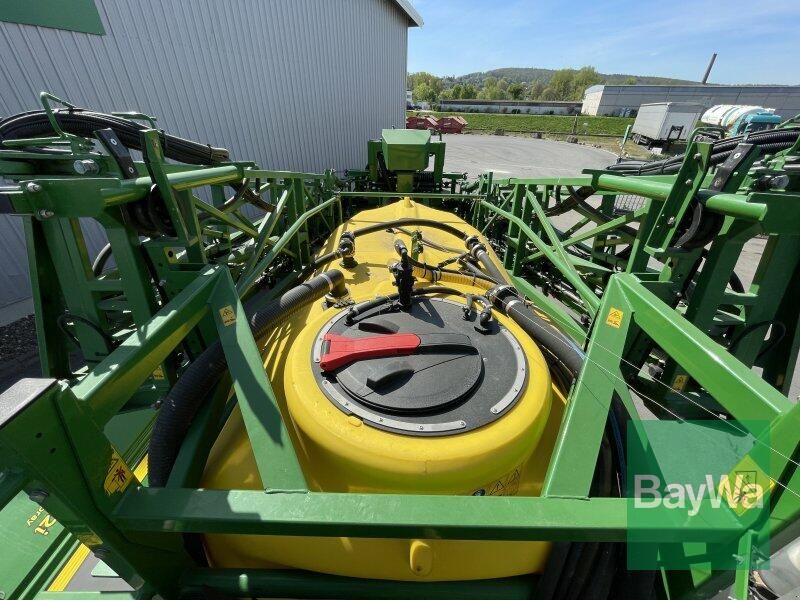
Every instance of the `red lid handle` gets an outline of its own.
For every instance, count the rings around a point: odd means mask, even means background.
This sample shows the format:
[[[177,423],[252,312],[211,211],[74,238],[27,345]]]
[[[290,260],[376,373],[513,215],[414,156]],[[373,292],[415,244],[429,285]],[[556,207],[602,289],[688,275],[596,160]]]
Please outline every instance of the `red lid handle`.
[[[356,361],[366,359],[413,354],[420,345],[421,341],[417,335],[409,333],[395,333],[356,338],[346,337],[333,334],[325,334],[323,344],[323,353],[319,363],[323,372],[332,371]]]

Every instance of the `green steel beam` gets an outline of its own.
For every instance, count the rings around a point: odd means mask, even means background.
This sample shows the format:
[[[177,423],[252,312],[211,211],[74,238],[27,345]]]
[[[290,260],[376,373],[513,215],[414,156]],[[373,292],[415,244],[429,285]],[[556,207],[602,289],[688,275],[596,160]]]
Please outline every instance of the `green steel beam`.
[[[704,333],[688,322],[644,287],[633,275],[620,273],[615,276],[634,312],[636,324],[653,339],[657,341],[663,351],[681,365],[731,414],[740,421],[770,420],[789,411],[794,404],[737,359],[724,351]]]
[[[247,317],[228,272],[223,270],[211,297],[212,310],[230,371],[234,389],[262,484],[269,489],[288,490],[306,490],[307,486],[289,434],[282,418],[277,399],[264,369],[261,355],[253,338]]]
[[[113,512],[114,522],[125,531],[220,533],[263,535],[318,536],[416,539],[421,538],[476,540],[559,540],[624,542],[631,531],[628,521],[629,501],[623,498],[570,498],[494,496],[439,496],[310,492],[292,493],[232,490],[150,488],[140,487],[128,492]],[[694,517],[666,508],[652,509],[653,517],[647,525],[637,523],[636,539],[657,542],[695,541],[720,542],[738,539],[743,531],[741,524],[728,512],[715,509],[705,502]]]
[[[100,363],[86,375],[84,379],[72,388],[75,396],[90,407],[94,418],[99,422],[105,422],[120,410],[130,396],[131,391],[137,388],[166,358],[178,344],[208,312],[207,299],[222,272],[221,267],[210,266],[197,275],[195,280],[154,316],[151,321],[130,336]]]
[[[298,215],[295,221],[286,230],[280,238],[272,246],[267,254],[257,262],[255,266],[246,273],[241,276],[237,282],[237,289],[242,296],[247,291],[264,272],[284,249],[287,244],[292,241],[304,225],[310,218],[336,203],[340,202],[340,196],[334,196],[309,209],[304,213]]]
[[[590,313],[595,314],[600,304],[600,299],[591,291],[571,264],[563,262],[560,256],[525,223],[518,217],[506,211],[502,210],[485,200],[481,200],[480,204],[487,209],[496,213],[514,223],[525,235],[527,240],[534,244],[554,265],[562,274],[566,280],[575,287]]]
[[[614,394],[627,395],[627,387],[620,371],[620,358],[623,354],[633,318],[632,308],[621,288],[613,277],[605,292],[593,333],[589,341],[585,362],[569,400],[544,483],[542,494],[549,497],[588,497],[596,469],[597,456]]]

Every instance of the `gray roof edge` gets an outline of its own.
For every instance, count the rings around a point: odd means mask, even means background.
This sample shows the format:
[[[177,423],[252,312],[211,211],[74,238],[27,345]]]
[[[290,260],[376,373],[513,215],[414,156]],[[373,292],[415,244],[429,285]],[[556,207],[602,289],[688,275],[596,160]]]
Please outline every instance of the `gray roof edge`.
[[[412,26],[416,26],[420,27],[423,26],[424,22],[420,14],[416,10],[409,0],[393,0],[407,15]]]
[[[677,88],[696,89],[717,90],[740,89],[787,89],[796,90],[800,89],[800,85],[784,84],[681,84],[649,84],[644,83],[640,84],[602,84],[591,87],[622,88],[650,88],[654,87],[661,88]]]

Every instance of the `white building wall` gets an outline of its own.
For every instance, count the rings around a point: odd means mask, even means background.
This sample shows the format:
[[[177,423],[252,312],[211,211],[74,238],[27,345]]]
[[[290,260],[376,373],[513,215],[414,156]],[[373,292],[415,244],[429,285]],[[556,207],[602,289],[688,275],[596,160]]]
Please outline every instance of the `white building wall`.
[[[589,87],[585,93],[582,114],[619,116],[637,109],[642,104],[662,102],[695,102],[708,108],[718,104],[739,104],[758,105],[768,108],[774,108],[777,114],[787,118],[800,114],[800,86],[654,86],[644,85],[616,86],[607,85]]]
[[[378,137],[382,128],[404,127],[409,15],[392,0],[95,0],[106,34],[96,35],[0,21],[0,118],[39,107],[38,94],[46,90],[79,106],[105,112],[134,110],[158,117],[158,126],[176,135],[229,149],[234,160],[252,160],[266,168],[311,171],[365,167],[367,139]],[[0,264],[0,307],[30,297],[20,219],[0,215],[0,239],[6,259]],[[96,248],[103,241],[94,229],[88,228],[89,245]]]

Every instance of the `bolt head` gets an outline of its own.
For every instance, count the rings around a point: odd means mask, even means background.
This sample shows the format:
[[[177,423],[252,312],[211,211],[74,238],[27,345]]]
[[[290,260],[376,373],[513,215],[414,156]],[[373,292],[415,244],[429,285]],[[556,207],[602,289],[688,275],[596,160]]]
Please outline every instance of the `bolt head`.
[[[25,190],[30,193],[35,193],[41,191],[42,188],[41,185],[35,182],[28,182],[25,186]]]
[[[48,209],[43,209],[39,210],[37,214],[38,214],[39,218],[44,219],[48,219],[54,216],[54,212]]]
[[[667,219],[667,224],[670,226],[674,225],[674,224],[676,220],[674,216],[673,217],[669,217],[668,221]]]
[[[690,186],[694,184],[693,179],[690,178],[685,181],[685,185]]]

